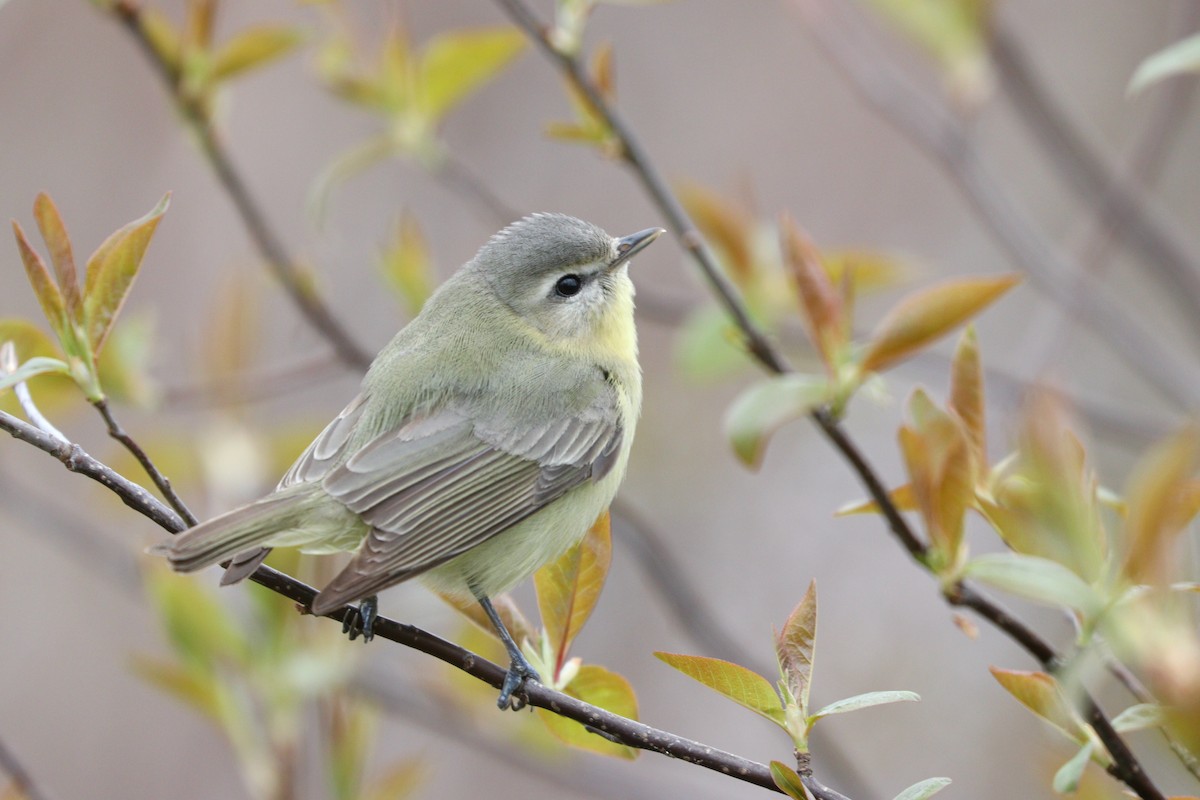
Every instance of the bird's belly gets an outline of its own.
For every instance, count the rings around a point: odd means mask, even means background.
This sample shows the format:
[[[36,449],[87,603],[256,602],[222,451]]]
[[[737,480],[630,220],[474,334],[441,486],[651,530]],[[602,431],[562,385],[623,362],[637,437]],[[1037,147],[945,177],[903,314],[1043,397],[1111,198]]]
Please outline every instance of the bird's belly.
[[[490,597],[512,588],[545,564],[557,558],[582,538],[613,499],[617,482],[610,476],[600,483],[581,486],[525,520],[423,575],[420,579],[435,591],[463,598],[473,597],[472,585]]]

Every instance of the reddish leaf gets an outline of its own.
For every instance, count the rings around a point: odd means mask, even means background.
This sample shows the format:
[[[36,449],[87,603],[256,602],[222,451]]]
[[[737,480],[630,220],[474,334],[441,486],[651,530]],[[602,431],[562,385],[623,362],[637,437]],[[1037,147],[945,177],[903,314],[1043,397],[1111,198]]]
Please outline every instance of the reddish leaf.
[[[817,628],[817,604],[816,583],[813,579],[802,599],[789,616],[782,630],[776,636],[776,654],[786,684],[799,705],[802,716],[808,717],[809,696],[814,659]]]
[[[687,183],[676,188],[678,195],[689,215],[706,238],[719,248],[730,273],[739,284],[744,285],[754,272],[752,241],[753,220],[742,210],[716,193],[697,184]]]
[[[900,301],[881,321],[872,335],[862,361],[863,371],[880,371],[911,355],[973,317],[1019,282],[1020,278],[1014,274],[987,278],[973,278],[950,280],[911,294]]]
[[[65,301],[65,306],[70,319],[77,324],[82,319],[82,302],[76,268],[68,235],[65,226],[57,209],[50,197],[45,193],[40,193],[35,200],[34,214],[42,236],[47,245],[57,278],[58,285]]]
[[[1171,546],[1179,533],[1191,518],[1193,506],[1189,495],[1200,449],[1200,429],[1190,427],[1154,447],[1136,466],[1125,494],[1128,509],[1126,522],[1127,552],[1123,572],[1134,583],[1165,583],[1170,579],[1172,570]]]
[[[990,671],[1003,688],[1034,713],[1045,720],[1073,740],[1081,744],[1090,741],[1086,730],[1064,695],[1056,680],[1047,673],[1026,671],[1009,670],[992,667]]]
[[[607,510],[596,521],[582,541],[554,562],[543,567],[534,576],[545,635],[552,647],[555,655],[555,677],[565,662],[570,645],[591,615],[607,575],[611,559],[611,541],[610,518]]]
[[[986,447],[985,399],[981,361],[974,327],[969,325],[961,338],[955,353],[952,365],[950,395],[947,406],[963,421],[976,466],[982,470],[988,463]]]
[[[12,224],[19,251],[30,282],[39,301],[47,321],[62,340],[67,327],[67,316],[64,301],[58,287],[41,258],[31,247],[19,223],[13,220]]]
[[[106,239],[88,260],[84,297],[84,308],[88,335],[95,355],[100,352],[140,267],[142,259],[158,224],[169,205],[170,197],[170,192],[147,215],[126,225]]]
[[[839,352],[846,342],[847,328],[841,296],[833,284],[816,247],[788,216],[784,215],[780,220],[782,247],[787,265],[801,299],[809,336],[831,374],[836,373]]]

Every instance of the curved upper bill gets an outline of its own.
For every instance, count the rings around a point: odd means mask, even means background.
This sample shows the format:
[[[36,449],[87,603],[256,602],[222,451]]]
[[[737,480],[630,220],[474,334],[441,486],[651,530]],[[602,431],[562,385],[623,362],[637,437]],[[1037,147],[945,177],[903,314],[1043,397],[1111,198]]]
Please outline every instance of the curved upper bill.
[[[646,229],[630,235],[617,239],[617,250],[618,256],[607,268],[611,270],[625,263],[635,255],[646,247],[666,231],[658,227]]]

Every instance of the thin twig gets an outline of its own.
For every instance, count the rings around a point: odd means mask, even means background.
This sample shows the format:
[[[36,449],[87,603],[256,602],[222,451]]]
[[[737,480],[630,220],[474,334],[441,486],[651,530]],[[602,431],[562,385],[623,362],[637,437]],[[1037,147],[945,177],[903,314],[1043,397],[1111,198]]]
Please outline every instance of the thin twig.
[[[113,415],[105,398],[92,403],[104,420],[110,436],[122,444],[136,459],[170,505],[190,527],[198,524],[198,519],[188,508],[172,487],[169,480],[155,465],[140,445],[126,432]]]
[[[366,369],[373,357],[356,343],[313,288],[268,222],[265,213],[237,169],[200,104],[181,90],[181,77],[176,68],[162,59],[152,44],[143,26],[140,6],[132,0],[120,0],[110,5],[111,12],[138,44],[164,83],[175,106],[194,133],[206,158],[239,214],[260,255],[303,316],[330,344],[343,362],[357,369]]]
[[[529,683],[524,688],[529,705],[546,709],[579,722],[606,738],[633,748],[655,752],[684,760],[758,786],[778,791],[766,766],[612,713],[536,683]],[[142,487],[118,474],[73,443],[63,443],[21,420],[0,410],[0,430],[57,458],[70,470],[88,476],[110,489],[129,506],[171,533],[179,533],[187,528],[181,518]],[[498,689],[503,684],[505,669],[473,653],[414,626],[379,616],[375,623],[375,635],[433,656]],[[261,566],[249,577],[252,581],[296,602],[302,609],[310,608],[317,591],[313,588],[268,566]],[[348,615],[358,613],[352,606],[344,606],[324,616],[340,622]]]
[[[976,211],[976,215],[1016,263],[1049,298],[1064,308],[1079,307],[1081,320],[1126,364],[1180,408],[1191,409],[1200,396],[1196,370],[1150,334],[1123,307],[1089,283],[1085,294],[1076,295],[1074,276],[1082,271],[1064,256],[1039,229],[984,164],[966,128],[944,105],[919,88],[898,65],[886,59],[877,43],[860,40],[830,0],[793,0],[817,45],[844,76],[866,104],[943,167]]]
[[[1126,240],[1144,256],[1146,265],[1159,279],[1191,328],[1193,343],[1200,343],[1200,264],[1188,253],[1185,245],[1141,197],[1135,182],[1126,179],[1110,168],[1066,115],[1061,103],[1055,102],[1024,50],[1000,21],[992,24],[990,39],[991,54],[1002,84],[1022,119],[1036,135],[1049,156],[1050,163],[1087,203],[1100,202],[1105,211],[1102,217],[1111,225],[1114,238]]]
[[[40,789],[28,771],[15,756],[5,745],[2,739],[0,739],[0,770],[9,776],[12,788],[18,796],[30,800],[47,800],[47,796]]]

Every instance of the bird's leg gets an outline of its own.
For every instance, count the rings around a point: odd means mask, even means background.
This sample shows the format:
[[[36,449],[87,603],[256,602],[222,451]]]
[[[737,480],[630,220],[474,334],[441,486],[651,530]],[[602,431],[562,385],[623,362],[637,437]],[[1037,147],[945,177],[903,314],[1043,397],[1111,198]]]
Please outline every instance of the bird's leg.
[[[343,633],[348,634],[350,641],[355,640],[360,633],[363,637],[364,643],[371,641],[374,635],[373,629],[374,623],[378,615],[378,599],[376,594],[363,599],[358,607],[354,608],[343,617]]]
[[[525,699],[513,696],[515,691],[522,687],[525,681],[530,680],[541,682],[540,676],[522,653],[505,626],[487,595],[472,586],[476,598],[495,628],[510,657],[510,665],[505,677],[497,704],[500,709],[511,708],[518,711],[526,705]]]

